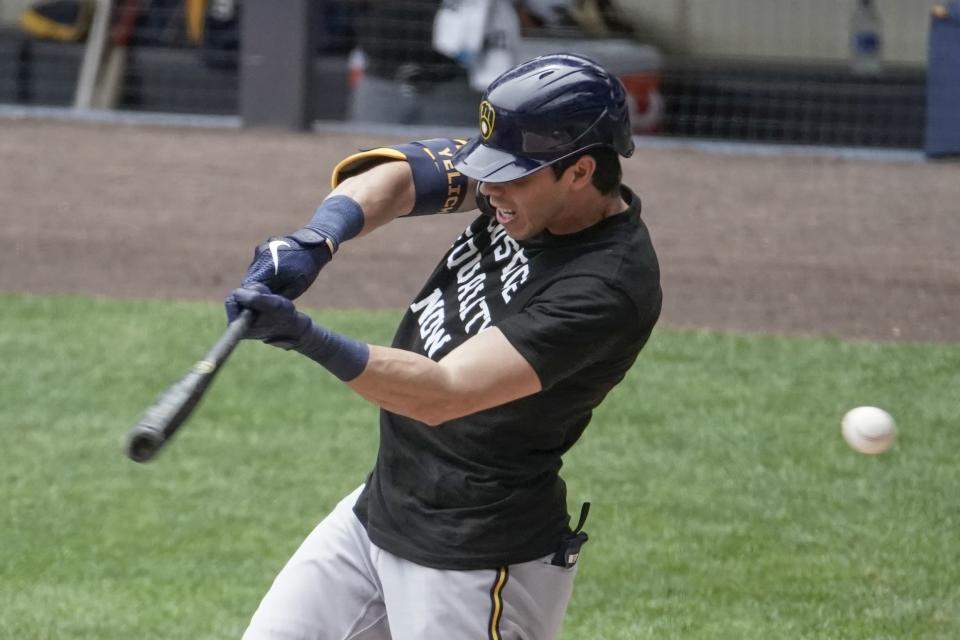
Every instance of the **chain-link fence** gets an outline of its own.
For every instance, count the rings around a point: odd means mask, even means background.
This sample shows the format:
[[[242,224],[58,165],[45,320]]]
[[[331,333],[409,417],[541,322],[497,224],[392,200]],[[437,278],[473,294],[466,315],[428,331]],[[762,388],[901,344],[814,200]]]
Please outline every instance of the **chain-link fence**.
[[[907,148],[922,147],[926,100],[927,35],[933,3],[920,0],[533,0],[461,0],[444,6],[460,8],[460,22],[436,24],[442,0],[316,0],[311,35],[315,119],[473,126],[482,82],[505,63],[557,50],[590,55],[622,78],[632,99],[636,133],[714,139]],[[116,0],[110,4],[110,15],[90,106],[129,111],[237,115],[243,0]],[[39,2],[0,0],[0,103],[28,106],[71,106],[77,104],[78,84],[96,25],[96,0]],[[492,60],[489,50],[508,51],[508,58]],[[471,5],[487,13],[464,13]]]

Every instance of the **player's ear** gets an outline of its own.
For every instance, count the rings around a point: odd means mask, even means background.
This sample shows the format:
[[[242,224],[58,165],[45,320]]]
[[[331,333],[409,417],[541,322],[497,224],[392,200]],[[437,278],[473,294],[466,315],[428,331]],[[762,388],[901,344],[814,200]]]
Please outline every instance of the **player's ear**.
[[[571,175],[571,187],[575,189],[580,189],[592,185],[592,178],[597,168],[596,160],[590,154],[585,154],[578,158],[577,161],[567,170]]]

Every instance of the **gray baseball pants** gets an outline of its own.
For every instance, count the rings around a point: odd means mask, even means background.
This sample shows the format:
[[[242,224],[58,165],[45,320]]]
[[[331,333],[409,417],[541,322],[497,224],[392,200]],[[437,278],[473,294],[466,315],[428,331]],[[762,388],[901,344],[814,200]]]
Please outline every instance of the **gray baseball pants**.
[[[464,571],[438,570],[409,562],[373,545],[352,510],[361,489],[357,489],[347,497],[313,530],[278,575],[251,620],[242,640],[553,640],[558,638],[577,568],[551,566],[549,557],[497,569]]]

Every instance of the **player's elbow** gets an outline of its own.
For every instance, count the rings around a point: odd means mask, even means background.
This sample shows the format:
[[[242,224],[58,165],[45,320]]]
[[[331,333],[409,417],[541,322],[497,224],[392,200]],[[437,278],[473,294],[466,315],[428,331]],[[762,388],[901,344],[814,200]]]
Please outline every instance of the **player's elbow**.
[[[430,427],[436,427],[474,412],[474,404],[476,399],[465,390],[458,387],[455,380],[447,371],[443,376],[435,381],[435,385],[431,392],[419,394],[411,407],[410,417]]]
[[[441,401],[434,401],[423,403],[412,409],[409,417],[430,427],[437,427],[445,423],[465,415],[458,403],[447,400]]]
[[[436,427],[465,415],[470,411],[465,411],[464,407],[469,403],[469,398],[454,372],[443,366],[437,366],[431,369],[431,375],[422,388],[422,392],[416,396],[413,418],[430,427]]]
[[[444,416],[433,413],[421,415],[417,420],[428,427],[435,428],[445,423],[447,420]]]

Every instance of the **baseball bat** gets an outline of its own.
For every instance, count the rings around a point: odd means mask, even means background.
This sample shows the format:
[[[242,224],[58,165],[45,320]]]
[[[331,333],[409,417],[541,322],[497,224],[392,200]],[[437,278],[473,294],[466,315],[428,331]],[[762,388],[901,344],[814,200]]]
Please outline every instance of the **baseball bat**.
[[[200,401],[217,373],[246,332],[253,317],[253,311],[245,308],[230,324],[204,357],[196,363],[186,375],[164,391],[146,411],[139,421],[127,434],[126,451],[129,458],[138,463],[146,462],[153,458],[189,417]]]

